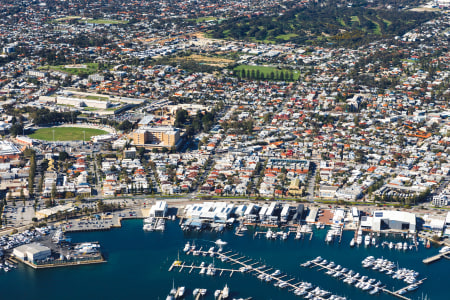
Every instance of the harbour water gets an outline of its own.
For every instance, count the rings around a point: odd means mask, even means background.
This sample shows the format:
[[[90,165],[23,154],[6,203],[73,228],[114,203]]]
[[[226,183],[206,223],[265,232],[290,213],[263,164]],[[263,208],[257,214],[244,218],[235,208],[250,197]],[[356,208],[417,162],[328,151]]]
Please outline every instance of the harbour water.
[[[107,260],[105,264],[39,270],[35,270],[23,265],[8,273],[0,273],[0,299],[132,299],[140,298],[151,299],[165,299],[174,282],[175,286],[186,286],[186,299],[193,299],[191,291],[195,288],[205,288],[209,291],[204,299],[214,299],[213,294],[216,289],[221,289],[227,284],[232,292],[230,298],[277,299],[303,299],[295,295],[287,289],[280,289],[249,274],[234,273],[231,277],[226,273],[212,277],[199,274],[197,269],[189,273],[189,269],[168,271],[169,267],[179,254],[180,260],[199,265],[203,261],[208,264],[214,261],[211,257],[185,255],[182,250],[187,240],[208,250],[218,238],[228,242],[223,251],[231,250],[261,263],[280,270],[297,281],[307,281],[333,293],[351,299],[398,299],[387,294],[371,295],[315,269],[304,268],[299,265],[320,255],[327,260],[381,281],[391,290],[401,288],[407,285],[402,281],[393,279],[387,275],[362,267],[361,262],[366,256],[384,257],[404,268],[413,269],[420,273],[419,278],[428,278],[416,291],[405,295],[412,299],[450,299],[450,286],[447,282],[450,261],[445,259],[429,265],[422,264],[422,259],[438,253],[438,249],[427,249],[421,244],[418,250],[399,251],[380,247],[348,247],[354,232],[344,232],[342,243],[324,244],[326,230],[316,230],[311,241],[307,237],[296,241],[293,234],[286,240],[268,240],[263,236],[255,238],[251,229],[241,237],[236,236],[233,231],[225,231],[222,235],[215,232],[183,232],[179,227],[177,222],[167,222],[165,232],[143,232],[142,227],[142,220],[123,221],[122,228],[99,232],[74,233],[70,234],[74,242],[99,241]],[[238,269],[240,267],[224,263],[217,259],[213,262],[218,267]],[[395,241],[395,238],[381,236],[382,240]]]

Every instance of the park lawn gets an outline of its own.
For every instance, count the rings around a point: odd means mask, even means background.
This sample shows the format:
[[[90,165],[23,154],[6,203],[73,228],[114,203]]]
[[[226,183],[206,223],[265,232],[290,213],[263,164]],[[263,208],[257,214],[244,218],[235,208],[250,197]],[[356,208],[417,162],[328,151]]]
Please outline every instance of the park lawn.
[[[52,127],[48,128],[42,128],[29,135],[30,138],[49,141],[53,141],[53,131],[54,133],[54,137],[55,141],[64,141],[83,140],[85,133],[85,141],[89,141],[92,136],[107,134],[108,132],[98,129],[91,128],[69,127]]]
[[[285,34],[276,36],[277,39],[289,40],[294,37],[296,37],[299,35],[294,33],[288,33],[290,34]]]
[[[89,95],[84,98],[91,100],[107,101],[110,99],[108,97],[100,96],[93,96]]]
[[[351,21],[354,22],[358,22],[359,26],[360,24],[360,20],[358,16],[351,16]]]
[[[207,17],[202,17],[198,18],[194,21],[196,21],[196,23],[200,23],[208,21],[212,21],[217,20],[217,17],[209,16]]]
[[[65,65],[46,66],[38,68],[44,70],[49,69],[64,72],[73,75],[79,75],[77,76],[84,75],[90,75],[96,73],[98,70],[98,63],[84,63],[82,64],[87,66],[87,68],[66,68]]]
[[[50,22],[62,22],[70,20],[79,19],[83,18],[80,16],[65,16],[67,17],[63,17],[61,18],[55,19],[52,21]]]
[[[258,69],[262,75],[263,74],[265,75],[264,76],[267,80],[270,76],[271,72],[277,73],[278,72],[280,73],[282,70],[285,74],[293,73],[293,80],[298,80],[299,76],[300,76],[300,72],[296,70],[282,69],[278,69],[275,67],[258,66],[244,65],[240,65],[234,68],[235,71],[239,70],[251,70],[249,71],[255,70],[255,73]]]
[[[103,19],[91,19],[86,21],[88,22],[86,23],[99,24],[127,24],[128,22],[129,21],[121,20]]]

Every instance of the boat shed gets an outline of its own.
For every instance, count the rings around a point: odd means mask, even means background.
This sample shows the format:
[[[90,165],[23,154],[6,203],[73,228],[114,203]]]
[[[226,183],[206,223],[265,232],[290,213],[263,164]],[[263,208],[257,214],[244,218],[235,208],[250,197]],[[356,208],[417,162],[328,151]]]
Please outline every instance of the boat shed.
[[[316,221],[317,216],[318,212],[318,208],[311,208],[308,215],[307,214],[306,221],[308,223],[315,223]]]
[[[303,204],[299,204],[297,207],[296,211],[293,217],[293,218],[294,223],[296,223],[300,224],[303,218],[304,210],[304,206]]]
[[[400,231],[407,230],[413,234],[416,230],[416,218],[415,214],[407,212],[397,211],[389,211],[374,211],[373,214],[372,226],[372,230],[379,231],[386,229],[398,230]]]
[[[290,208],[289,204],[284,204],[281,212],[280,217],[282,222],[287,222],[290,214]]]
[[[259,216],[261,222],[262,221],[266,220],[266,214],[269,207],[266,204],[264,205],[263,206],[259,212]]]
[[[32,244],[23,245],[18,247],[13,250],[13,255],[23,260],[27,260],[31,262],[33,262],[46,259],[47,258],[51,255],[51,251],[50,248],[40,245],[42,244],[36,243],[30,243]]]
[[[155,205],[152,206],[149,213],[149,217],[165,217],[168,209],[168,206],[166,201],[157,201]]]

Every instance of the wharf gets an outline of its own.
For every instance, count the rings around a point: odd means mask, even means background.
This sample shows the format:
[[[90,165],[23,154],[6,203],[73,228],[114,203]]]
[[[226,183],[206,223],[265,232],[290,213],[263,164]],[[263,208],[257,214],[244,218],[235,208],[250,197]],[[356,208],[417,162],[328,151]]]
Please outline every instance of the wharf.
[[[423,262],[423,263],[427,264],[432,263],[439,260],[443,257],[449,259],[450,259],[450,257],[447,255],[450,255],[450,251],[448,251],[444,253],[440,253],[434,256],[429,257],[424,259]]]

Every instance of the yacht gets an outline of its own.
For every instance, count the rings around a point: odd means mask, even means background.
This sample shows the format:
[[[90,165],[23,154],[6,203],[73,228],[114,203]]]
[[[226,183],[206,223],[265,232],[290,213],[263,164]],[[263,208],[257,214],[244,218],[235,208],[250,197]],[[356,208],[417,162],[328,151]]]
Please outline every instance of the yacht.
[[[227,283],[222,291],[222,299],[227,299],[229,296],[229,289],[227,285]]]
[[[392,243],[391,241],[388,245],[389,249],[393,249],[394,247],[393,241]]]
[[[365,246],[369,246],[371,242],[371,240],[369,235],[366,235],[364,240],[364,244]]]
[[[182,287],[178,287],[176,294],[177,298],[182,298],[184,295],[185,291],[185,287],[183,285]]]
[[[273,233],[271,229],[269,229],[266,233],[266,238],[268,239],[272,239],[273,237]]]
[[[279,270],[274,271],[271,275],[272,276],[277,276],[281,274],[281,271]]]
[[[358,231],[357,238],[356,242],[358,246],[362,243],[362,231],[360,228]]]
[[[374,245],[376,245],[376,241],[375,237],[372,237],[371,241],[372,245],[376,246]]]
[[[207,289],[201,289],[199,290],[200,294],[200,295],[205,296],[207,292]]]
[[[439,253],[445,253],[450,251],[450,247],[448,246],[444,246],[443,248],[439,250]]]
[[[219,240],[216,240],[215,244],[219,246],[222,246],[227,245],[227,242],[220,240],[222,239],[217,239]]]
[[[195,288],[193,291],[193,296],[195,297],[199,294],[200,290],[199,288]]]
[[[185,245],[184,249],[183,247],[183,252],[188,252],[190,248],[190,244],[188,241]]]
[[[355,240],[353,237],[350,242],[350,247],[354,247],[355,245]]]
[[[403,244],[403,250],[407,250],[408,249],[408,245],[405,241]]]
[[[221,294],[221,290],[216,290],[214,293],[214,297],[217,299],[220,295]]]

